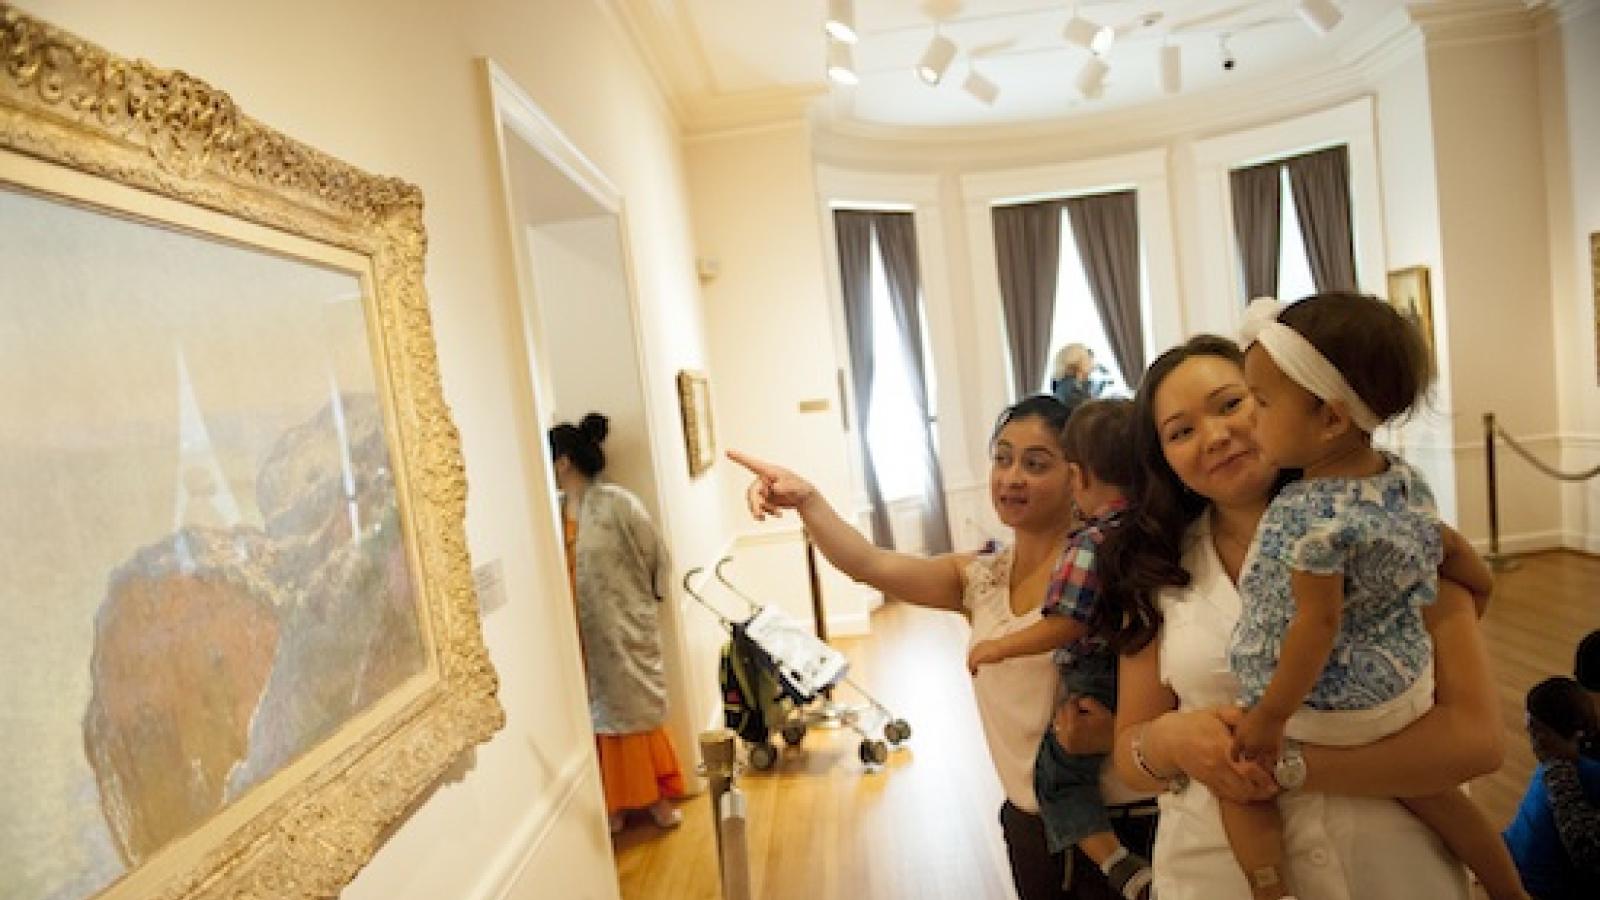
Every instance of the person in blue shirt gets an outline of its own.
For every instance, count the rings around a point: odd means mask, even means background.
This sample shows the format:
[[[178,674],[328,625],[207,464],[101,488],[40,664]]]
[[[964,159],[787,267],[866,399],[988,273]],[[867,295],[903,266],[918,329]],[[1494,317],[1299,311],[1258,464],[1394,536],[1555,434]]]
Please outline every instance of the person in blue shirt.
[[[1530,740],[1539,763],[1516,814],[1503,836],[1526,890],[1537,900],[1566,900],[1594,896],[1589,891],[1600,881],[1600,870],[1587,847],[1594,843],[1594,834],[1571,833],[1570,821],[1563,823],[1557,809],[1558,802],[1593,821],[1600,804],[1600,760],[1595,757],[1600,744],[1600,718],[1586,690],[1574,679],[1559,677],[1544,680],[1529,691],[1526,702]]]

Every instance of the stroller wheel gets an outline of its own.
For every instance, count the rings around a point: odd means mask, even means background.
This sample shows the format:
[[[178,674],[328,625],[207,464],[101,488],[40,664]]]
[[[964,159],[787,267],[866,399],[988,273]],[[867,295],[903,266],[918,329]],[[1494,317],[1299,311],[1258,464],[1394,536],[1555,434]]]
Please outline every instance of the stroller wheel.
[[[888,761],[888,746],[883,741],[863,740],[859,747],[859,755],[863,764],[870,766],[882,766]]]
[[[895,719],[886,724],[884,731],[884,736],[889,743],[897,746],[908,740],[912,733],[910,724],[902,719]]]
[[[762,742],[760,743],[752,744],[749,750],[749,763],[755,769],[763,771],[770,769],[775,764],[777,757],[777,751],[768,743]]]
[[[801,744],[807,733],[807,725],[802,722],[791,722],[782,726],[781,733],[784,742],[791,747]]]

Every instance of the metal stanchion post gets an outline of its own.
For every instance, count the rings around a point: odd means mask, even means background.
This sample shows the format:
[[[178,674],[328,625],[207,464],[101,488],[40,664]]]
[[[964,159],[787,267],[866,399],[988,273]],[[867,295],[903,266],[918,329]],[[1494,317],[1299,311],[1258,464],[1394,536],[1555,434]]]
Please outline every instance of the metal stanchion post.
[[[744,796],[735,785],[737,762],[735,733],[727,729],[716,729],[700,733],[699,738],[704,774],[707,778],[710,791],[709,804],[720,872],[722,876],[722,892],[725,900],[750,900],[750,889]]]
[[[1496,459],[1496,428],[1495,413],[1488,412],[1483,415],[1484,425],[1485,455],[1487,474],[1487,499],[1490,548],[1485,560],[1494,571],[1511,571],[1519,567],[1517,562],[1501,553],[1499,539],[1498,503]]]
[[[723,853],[721,844],[720,809],[722,797],[731,789],[737,758],[735,733],[728,729],[714,729],[702,732],[699,736],[703,773],[707,779],[710,795],[709,807],[712,820],[712,829],[717,838],[718,861],[721,861]]]

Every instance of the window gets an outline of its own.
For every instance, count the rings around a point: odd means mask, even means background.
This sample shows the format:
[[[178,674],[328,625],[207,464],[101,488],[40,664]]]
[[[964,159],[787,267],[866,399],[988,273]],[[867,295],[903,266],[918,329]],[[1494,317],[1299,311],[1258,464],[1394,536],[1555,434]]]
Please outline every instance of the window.
[[[867,442],[883,498],[886,502],[923,495],[929,477],[923,459],[922,441],[933,417],[935,390],[932,357],[928,349],[926,321],[920,297],[917,306],[922,322],[922,354],[929,401],[929,419],[922,419],[912,389],[912,381],[903,363],[899,327],[892,308],[887,277],[875,232],[871,240],[871,295],[873,326],[873,378],[871,388],[871,416],[867,431]]]
[[[1106,334],[1103,323],[1093,298],[1067,212],[1062,210],[1060,257],[1049,353],[1041,390],[1049,393],[1055,353],[1069,343],[1082,343],[1092,351],[1097,365],[1104,367],[1105,373],[1099,377],[1108,380],[1102,396],[1129,396],[1129,392]]]
[[[1292,191],[1287,166],[1279,168],[1281,198],[1280,207],[1279,275],[1277,297],[1283,300],[1300,300],[1317,292],[1311,272],[1308,253]]]

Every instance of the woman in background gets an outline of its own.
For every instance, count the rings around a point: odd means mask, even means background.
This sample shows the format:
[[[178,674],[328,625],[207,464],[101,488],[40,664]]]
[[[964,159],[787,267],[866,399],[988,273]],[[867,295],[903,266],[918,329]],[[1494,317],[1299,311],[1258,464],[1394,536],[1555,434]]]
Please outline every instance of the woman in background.
[[[548,437],[556,482],[560,490],[568,567],[572,582],[587,679],[590,706],[611,833],[622,831],[628,809],[646,809],[658,826],[670,829],[682,821],[671,800],[685,792],[679,762],[664,727],[666,692],[658,619],[658,604],[666,596],[667,556],[662,540],[639,499],[625,488],[597,480],[606,463],[601,445],[610,430],[606,416],[591,412],[576,426],[563,422],[550,430]]]

